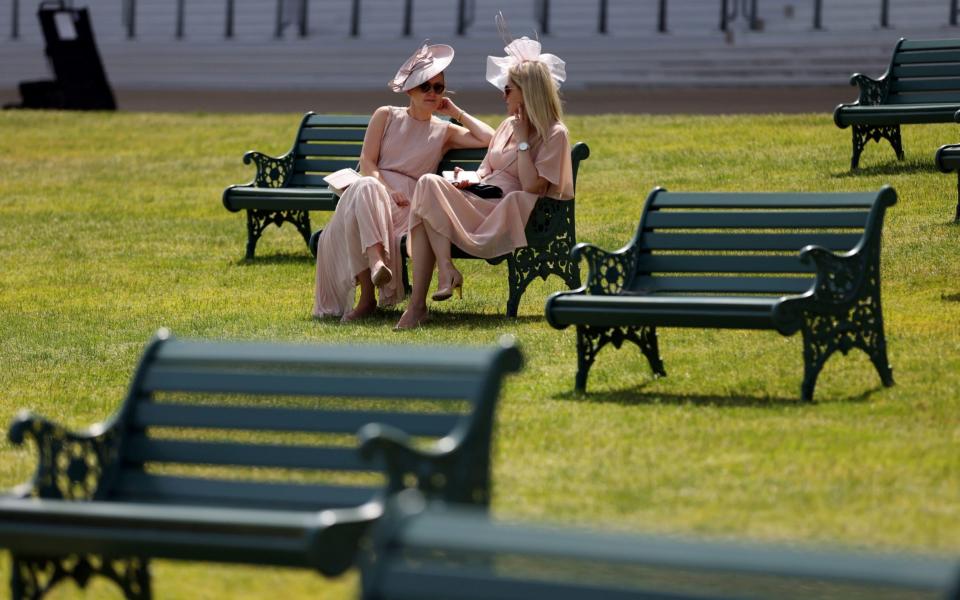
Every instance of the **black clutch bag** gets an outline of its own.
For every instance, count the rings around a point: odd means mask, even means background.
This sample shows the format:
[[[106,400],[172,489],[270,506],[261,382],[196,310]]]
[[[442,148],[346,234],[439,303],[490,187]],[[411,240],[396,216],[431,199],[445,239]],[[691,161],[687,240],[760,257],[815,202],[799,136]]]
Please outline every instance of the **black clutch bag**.
[[[480,184],[473,184],[465,188],[468,191],[484,199],[489,199],[502,198],[503,196],[503,190],[497,186],[482,183]]]

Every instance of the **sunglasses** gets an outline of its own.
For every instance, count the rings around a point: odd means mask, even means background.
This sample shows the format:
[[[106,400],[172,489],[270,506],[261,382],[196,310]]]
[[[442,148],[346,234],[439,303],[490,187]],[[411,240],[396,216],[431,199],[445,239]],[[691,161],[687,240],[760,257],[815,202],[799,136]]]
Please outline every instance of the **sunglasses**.
[[[418,86],[420,91],[425,94],[429,93],[431,89],[438,95],[442,94],[445,90],[445,83],[434,83],[424,82]]]

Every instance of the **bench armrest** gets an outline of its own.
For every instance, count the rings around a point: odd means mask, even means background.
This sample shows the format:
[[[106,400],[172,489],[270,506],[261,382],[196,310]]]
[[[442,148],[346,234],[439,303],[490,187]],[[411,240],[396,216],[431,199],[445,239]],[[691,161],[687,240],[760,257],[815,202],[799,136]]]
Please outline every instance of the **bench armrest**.
[[[859,86],[859,96],[857,102],[858,105],[867,106],[879,105],[885,103],[889,87],[889,81],[886,75],[879,79],[875,79],[860,73],[854,73],[850,79],[850,86]]]
[[[285,187],[293,168],[294,156],[291,151],[279,157],[274,157],[255,151],[249,151],[242,156],[244,164],[254,163],[257,170],[254,180],[248,184],[254,187],[265,187],[274,188]]]
[[[615,295],[621,292],[629,282],[634,273],[638,254],[637,250],[638,246],[634,244],[614,252],[609,252],[590,244],[580,243],[572,249],[571,256],[575,262],[585,258],[588,266],[588,275],[586,284],[577,292],[598,295]]]
[[[462,473],[460,457],[462,446],[453,436],[448,436],[425,448],[419,448],[414,445],[410,436],[398,429],[384,424],[370,423],[359,430],[361,456],[368,461],[380,461],[387,470],[387,493],[391,494],[410,488],[417,488],[426,495],[452,501],[485,503],[487,498],[474,498],[472,486],[464,485],[476,478],[476,473]],[[482,465],[474,464],[473,469],[480,469]]]
[[[809,301],[818,307],[827,310],[837,308],[845,308],[862,296],[866,285],[869,265],[868,253],[859,248],[844,254],[837,254],[823,247],[811,245],[800,250],[800,261],[804,264],[813,263],[816,267],[815,282],[808,297]]]
[[[115,463],[117,454],[117,437],[112,429],[104,429],[100,424],[83,433],[73,433],[56,424],[26,412],[21,412],[15,419],[8,432],[8,438],[14,445],[22,445],[26,437],[32,438],[38,449],[38,466],[32,481],[17,487],[17,494],[44,498],[59,498],[67,500],[88,500],[94,498],[101,487],[105,472]]]

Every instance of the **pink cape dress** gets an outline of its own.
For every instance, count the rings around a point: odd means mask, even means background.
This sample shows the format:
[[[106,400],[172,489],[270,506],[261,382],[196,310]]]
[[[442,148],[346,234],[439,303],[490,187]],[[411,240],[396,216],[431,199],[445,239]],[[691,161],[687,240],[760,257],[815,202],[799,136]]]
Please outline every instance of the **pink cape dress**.
[[[397,206],[382,183],[374,177],[362,177],[345,190],[329,223],[319,238],[316,267],[314,317],[339,316],[353,308],[358,274],[370,267],[365,251],[377,243],[383,244],[388,265],[393,275],[392,280],[379,288],[379,306],[394,305],[404,298],[404,290],[402,285],[400,239],[407,233],[410,207]],[[377,165],[382,178],[392,187],[411,198],[417,181],[422,175],[436,171],[442,156],[448,124],[434,116],[428,121],[420,121],[410,116],[405,107],[389,107],[389,114],[381,142],[379,159]]]
[[[500,187],[505,195],[498,199],[485,199],[466,191],[459,190],[440,176],[429,174],[421,177],[412,196],[409,229],[412,230],[424,221],[462,250],[482,258],[493,258],[527,245],[524,228],[538,198],[536,194],[523,191],[518,175],[516,142],[513,138],[512,116],[501,123],[489,145],[487,154],[478,171],[482,182]],[[551,128],[544,139],[533,132],[529,140],[531,155],[538,174],[550,182],[545,196],[568,201],[574,194],[570,143],[567,128],[558,121]]]

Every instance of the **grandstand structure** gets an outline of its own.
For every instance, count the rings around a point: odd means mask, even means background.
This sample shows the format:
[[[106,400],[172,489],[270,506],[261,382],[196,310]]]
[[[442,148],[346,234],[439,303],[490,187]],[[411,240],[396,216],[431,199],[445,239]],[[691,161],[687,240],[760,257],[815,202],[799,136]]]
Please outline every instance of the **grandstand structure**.
[[[548,50],[567,60],[569,90],[598,86],[647,87],[804,86],[845,85],[852,71],[881,75],[897,38],[948,38],[960,35],[951,14],[957,0],[551,0],[202,0],[73,0],[73,6],[89,8],[99,48],[111,83],[118,90],[380,90],[397,65],[424,39],[455,45],[458,55],[447,76],[458,89],[482,88],[485,56],[502,53],[503,44],[493,23],[498,9],[506,14],[513,36],[539,36]],[[18,81],[43,77],[48,73],[36,13],[38,0],[0,0],[0,89],[14,89]],[[727,5],[726,19],[721,18],[721,6]]]

